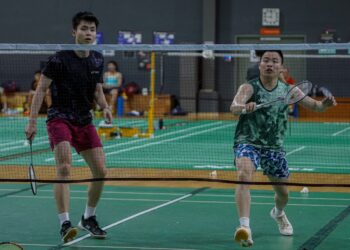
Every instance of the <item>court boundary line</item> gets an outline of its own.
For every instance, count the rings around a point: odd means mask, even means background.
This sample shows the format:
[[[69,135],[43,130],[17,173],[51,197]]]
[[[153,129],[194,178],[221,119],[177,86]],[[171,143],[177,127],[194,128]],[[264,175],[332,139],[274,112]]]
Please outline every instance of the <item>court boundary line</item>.
[[[85,246],[81,246],[78,248],[83,248],[102,249],[131,249],[150,250],[197,250],[192,248],[191,249],[185,248],[165,248],[167,247],[161,248],[143,247],[137,247],[119,246],[99,246],[87,245],[83,245]],[[22,246],[28,246],[47,247],[54,247],[57,245],[49,244],[30,243],[17,243],[20,244]]]
[[[99,199],[101,200],[108,201],[113,201],[136,202],[165,202],[169,200],[163,199],[154,199],[132,198],[119,198],[103,197]],[[288,203],[288,206],[314,207],[330,207],[343,208],[349,206],[346,204],[342,204],[338,205],[334,204],[316,204],[294,203]],[[188,203],[211,204],[236,204],[236,202],[232,201],[228,201],[206,200],[200,200],[182,201],[180,200],[181,203]],[[33,198],[33,196],[29,195],[23,196],[25,195],[9,195],[11,196],[7,196],[7,198],[14,198],[33,199]],[[273,202],[251,202],[252,205],[275,205],[275,203]],[[34,199],[54,199],[54,197],[52,196],[36,196]],[[82,197],[74,196],[69,198],[72,200],[86,200],[86,196]]]
[[[189,131],[190,130],[198,129],[204,127],[209,127],[213,125],[222,124],[222,121],[217,121],[219,122],[209,122],[198,126],[194,126],[187,128],[173,131],[166,133],[164,133],[154,138],[155,139],[161,138],[166,136],[180,133]],[[116,144],[112,145],[108,145],[104,146],[103,147],[104,150],[117,147],[121,147],[126,145],[133,144],[150,140],[147,138],[143,139],[139,139]],[[55,157],[45,158],[45,162],[47,162],[55,160]],[[80,159],[76,159],[74,160],[73,158],[79,155],[76,153],[72,153],[72,158],[74,162]]]
[[[140,195],[144,195],[165,196],[176,196],[183,195],[186,193],[180,193],[168,192],[170,193],[162,192],[144,192],[122,191],[113,191],[105,190],[104,189],[103,194],[111,194]],[[290,199],[303,200],[315,200],[336,201],[350,201],[350,198],[336,198],[318,197],[299,196],[301,197],[293,196],[289,196]],[[226,194],[199,194],[196,196],[201,197],[224,197],[231,198],[236,196],[233,193],[232,195]],[[270,199],[274,199],[274,198],[272,190],[271,196],[263,195],[251,195],[252,198]],[[77,193],[87,194],[87,190],[70,190],[71,193]],[[53,190],[49,189],[41,189],[40,192],[53,193]],[[21,189],[1,189],[0,187],[0,192],[3,191],[18,191]]]
[[[349,205],[335,217],[331,220],[317,232],[312,236],[297,249],[300,250],[312,250],[316,248],[318,246],[334,231],[341,222],[345,220],[348,215],[350,214],[350,205]]]
[[[10,192],[3,194],[0,195],[0,199],[3,198],[9,197],[10,196],[14,196],[12,195],[20,193],[31,190],[31,187],[27,187],[27,188],[20,189],[11,191],[10,190],[7,191],[10,191]],[[41,185],[38,187],[42,186],[46,186],[45,183],[44,185]]]
[[[234,124],[227,124],[225,125],[221,125],[221,126],[208,129],[180,136],[163,140],[155,141],[157,142],[152,142],[145,144],[128,148],[119,150],[117,151],[105,153],[106,156],[111,155],[119,154],[125,152],[132,151],[138,149],[161,144],[168,142],[171,142],[194,136],[210,132],[222,129],[229,127],[234,126]],[[82,161],[82,159],[80,160],[78,160],[78,162]]]
[[[295,153],[305,149],[307,147],[305,146],[301,146],[293,150],[288,152],[287,154],[286,152],[286,156],[288,156]]]
[[[332,134],[332,136],[336,136],[340,134],[345,132],[350,129],[350,126],[346,128],[336,132]]]
[[[28,140],[26,139],[21,139],[19,140],[14,140],[16,141],[11,140],[3,143],[0,143],[0,148],[4,146],[11,145],[21,144],[22,142],[22,144],[26,141]],[[46,134],[45,136],[41,136],[36,138],[37,140],[42,141],[42,139],[48,139],[48,137]]]
[[[104,227],[103,226],[103,230],[107,230],[118,225],[123,223],[134,219],[145,214],[152,212],[159,209],[176,203],[182,200],[186,199],[206,190],[210,188],[206,187],[205,187],[203,188],[196,189],[189,193],[180,197],[166,202],[156,206],[137,213],[133,215],[127,217],[121,220],[115,222],[111,224]],[[61,248],[64,247],[70,246],[85,239],[90,237],[91,235],[92,234],[87,234],[83,236],[62,245],[59,245]]]

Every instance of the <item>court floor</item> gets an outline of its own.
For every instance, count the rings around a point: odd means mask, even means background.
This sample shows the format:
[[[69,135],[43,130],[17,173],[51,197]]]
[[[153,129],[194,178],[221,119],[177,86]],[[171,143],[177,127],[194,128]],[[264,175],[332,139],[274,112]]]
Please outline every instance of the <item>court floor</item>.
[[[107,186],[99,205],[97,213],[101,226],[108,227],[108,238],[104,240],[97,240],[89,238],[84,238],[85,232],[79,232],[78,240],[72,245],[63,249],[138,249],[161,250],[218,249],[240,249],[239,245],[233,242],[233,233],[237,223],[237,217],[235,212],[234,193],[233,189],[202,189],[198,190],[187,188],[165,188],[127,187]],[[269,216],[269,212],[273,205],[273,194],[269,191],[252,191],[252,206],[251,225],[255,242],[253,249],[287,250],[292,249],[350,249],[350,218],[347,216],[349,212],[350,198],[348,194],[340,193],[310,193],[306,195],[298,192],[292,192],[289,204],[286,210],[290,220],[294,227],[295,235],[291,237],[281,236],[274,221]],[[1,228],[0,241],[12,241],[20,243],[27,249],[60,249],[61,244],[58,232],[59,228],[51,185],[40,186],[38,196],[33,196],[26,184],[3,184],[0,186]],[[86,193],[86,186],[80,185],[73,185],[71,189],[71,218],[73,223],[77,223],[84,210]]]
[[[233,189],[204,189],[189,188],[189,183],[182,183],[185,188],[173,188],[129,187],[107,186],[97,212],[101,225],[108,228],[109,235],[106,240],[93,240],[84,236],[84,232],[80,232],[77,242],[65,249],[148,249],[152,250],[209,249],[240,249],[233,241],[233,235],[237,222],[233,193]],[[232,146],[235,121],[206,120],[193,121],[165,119],[166,130],[156,131],[155,138],[149,139],[125,138],[103,141],[108,168],[122,168],[133,169],[132,174],[142,173],[141,168],[193,170],[234,170],[232,162]],[[294,226],[295,234],[292,238],[280,236],[274,222],[269,216],[269,212],[273,205],[273,193],[269,191],[254,190],[252,201],[252,226],[255,244],[253,249],[350,249],[350,198],[348,193],[320,193],[314,192],[304,195],[299,192],[292,192],[287,214]],[[60,244],[58,223],[51,184],[40,187],[38,196],[33,197],[27,184],[0,184],[0,241],[13,241],[21,243],[27,249],[59,249]],[[323,173],[327,174],[321,179],[309,180],[313,182],[333,182],[332,174],[337,173],[345,177],[350,174],[349,155],[350,123],[294,122],[286,137],[286,151],[290,169],[295,172],[305,173]],[[29,147],[24,142],[25,117],[0,117],[0,177],[8,177],[5,172],[18,166],[25,171],[29,161]],[[44,119],[40,119],[38,123],[39,130],[33,145],[34,153],[34,164],[38,170],[55,164],[48,142]],[[77,223],[85,207],[86,186],[73,184],[71,196],[71,217],[73,222]],[[114,121],[120,126],[131,126],[146,127],[146,120],[127,118]],[[73,152],[73,166],[86,166],[80,156]]]
[[[233,134],[236,125],[236,121],[204,120],[197,121],[175,120],[165,120],[166,129],[156,131],[155,138],[149,139],[125,138],[103,141],[105,154],[108,168],[118,167],[141,168],[182,169],[188,170],[201,169],[233,169],[232,157]],[[350,173],[349,157],[350,153],[349,141],[350,137],[350,123],[304,122],[294,122],[286,137],[285,148],[289,165],[291,171],[325,173]],[[29,156],[22,154],[29,151],[29,147],[24,142],[24,135],[23,131],[26,124],[26,118],[20,117],[1,117],[0,122],[0,165],[10,165],[27,166]],[[55,161],[49,146],[45,124],[45,120],[41,119],[38,123],[38,133],[33,144],[33,149],[36,153],[34,160],[36,166],[47,166],[54,165]],[[134,126],[146,128],[146,119],[134,119],[126,118],[113,121],[119,126]],[[73,166],[85,166],[83,159],[73,151]],[[96,125],[101,121],[95,120]]]

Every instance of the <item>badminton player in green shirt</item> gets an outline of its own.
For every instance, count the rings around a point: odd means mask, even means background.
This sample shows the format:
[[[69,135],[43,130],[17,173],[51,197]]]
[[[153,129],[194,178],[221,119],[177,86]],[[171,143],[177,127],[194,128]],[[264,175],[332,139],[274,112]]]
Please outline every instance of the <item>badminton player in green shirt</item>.
[[[288,168],[285,151],[283,149],[284,137],[287,126],[288,112],[288,105],[282,102],[277,102],[263,108],[257,110],[257,104],[268,102],[286,94],[290,88],[287,84],[279,80],[280,73],[283,68],[283,54],[280,50],[262,51],[259,65],[260,77],[249,81],[241,85],[236,95],[230,108],[231,112],[235,115],[239,115],[239,121],[235,132],[234,145],[235,163],[237,170],[238,181],[243,181],[250,182],[255,171],[258,167],[262,168],[263,172],[271,182],[287,182],[290,174]],[[251,201],[249,185],[237,185],[235,196],[240,225],[236,231],[234,237],[237,242],[246,247],[253,245],[252,233],[250,227],[250,205]],[[293,228],[286,215],[285,208],[288,202],[288,189],[286,185],[274,185],[273,188],[275,192],[275,204],[270,213],[271,216],[276,222],[282,235],[290,236],[293,235]],[[332,106],[336,106],[336,102],[333,96],[329,96],[320,101],[311,98],[307,96],[299,102],[304,107],[314,111],[321,112]]]

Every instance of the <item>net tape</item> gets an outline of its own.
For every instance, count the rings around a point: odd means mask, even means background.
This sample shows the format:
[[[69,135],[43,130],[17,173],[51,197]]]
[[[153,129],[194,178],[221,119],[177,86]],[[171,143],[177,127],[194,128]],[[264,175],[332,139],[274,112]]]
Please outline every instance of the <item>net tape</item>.
[[[327,49],[346,50],[350,49],[350,43],[331,43],[325,44],[321,43],[285,44],[190,44],[168,45],[137,44],[131,45],[112,44],[92,45],[64,44],[22,44],[4,43],[0,43],[0,50],[28,50],[37,51],[46,50],[50,51],[65,50],[103,50],[126,51],[136,51],[140,50],[145,51],[201,51],[205,50],[224,51],[239,51],[262,50],[267,50],[271,49],[276,50],[314,50]]]

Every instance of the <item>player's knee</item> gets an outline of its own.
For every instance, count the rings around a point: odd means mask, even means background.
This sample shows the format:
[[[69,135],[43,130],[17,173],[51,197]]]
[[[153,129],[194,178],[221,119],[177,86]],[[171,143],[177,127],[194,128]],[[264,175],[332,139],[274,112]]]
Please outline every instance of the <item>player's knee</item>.
[[[240,161],[236,161],[237,169],[238,169],[237,174],[238,180],[241,181],[251,181],[254,169],[253,168],[251,165],[251,163],[245,160],[238,160]]]
[[[94,178],[105,178],[107,175],[107,170],[104,166],[103,168],[99,168],[95,170],[93,174]]]
[[[71,168],[70,164],[61,164],[61,165],[57,167],[57,176],[65,178],[70,176],[70,166]]]
[[[240,169],[242,170],[238,170],[237,175],[239,181],[251,181],[252,179],[253,172],[251,170],[245,169]]]

